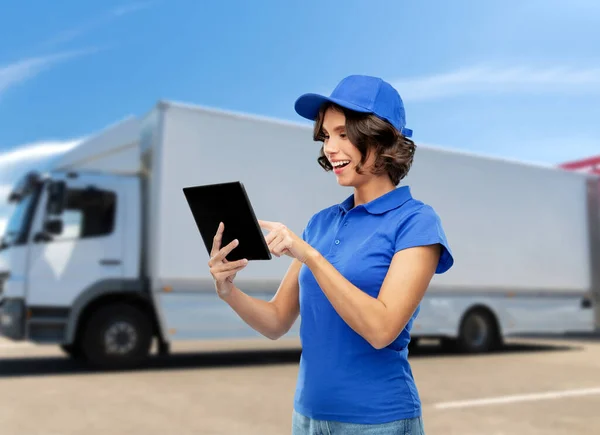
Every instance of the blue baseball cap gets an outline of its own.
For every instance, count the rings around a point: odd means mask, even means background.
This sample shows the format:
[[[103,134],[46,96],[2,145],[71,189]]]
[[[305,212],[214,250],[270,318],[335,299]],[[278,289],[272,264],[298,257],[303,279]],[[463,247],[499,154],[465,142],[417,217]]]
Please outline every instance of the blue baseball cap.
[[[301,96],[295,101],[295,110],[301,116],[310,120],[315,120],[322,105],[327,102],[332,102],[347,109],[364,113],[371,113],[389,122],[406,137],[412,137],[413,130],[406,128],[405,110],[403,102],[397,90],[381,78],[363,75],[351,75],[341,80],[329,97],[313,93],[308,93]]]

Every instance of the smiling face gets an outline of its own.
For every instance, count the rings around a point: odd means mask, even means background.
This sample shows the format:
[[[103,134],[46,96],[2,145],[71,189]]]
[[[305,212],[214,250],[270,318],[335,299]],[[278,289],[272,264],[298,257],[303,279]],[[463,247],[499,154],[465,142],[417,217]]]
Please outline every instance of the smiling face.
[[[350,141],[346,128],[346,118],[344,113],[329,106],[324,115],[321,128],[323,137],[323,152],[333,169],[333,171],[340,185],[357,187],[364,184],[370,180],[374,175],[370,173],[370,169],[373,164],[373,155],[371,154],[362,167],[362,174],[357,173],[356,168],[360,164],[362,156],[360,150]]]
[[[383,192],[398,185],[407,174],[412,164],[416,146],[412,140],[405,137],[388,122],[372,114],[360,113],[342,108],[329,102],[321,107],[314,124],[313,140],[323,143],[317,162],[325,171],[333,171],[340,185],[355,187],[355,193],[366,192]],[[368,194],[360,196],[373,196]]]

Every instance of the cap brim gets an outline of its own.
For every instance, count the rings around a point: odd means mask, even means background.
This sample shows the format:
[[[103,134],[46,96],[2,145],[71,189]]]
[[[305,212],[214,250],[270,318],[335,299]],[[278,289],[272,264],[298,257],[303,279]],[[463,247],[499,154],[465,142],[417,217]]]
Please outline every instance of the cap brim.
[[[330,97],[312,93],[308,93],[299,97],[296,101],[294,106],[297,113],[304,118],[311,120],[315,120],[322,105],[327,102],[331,102],[350,110],[365,113],[370,113],[370,111],[360,106]]]

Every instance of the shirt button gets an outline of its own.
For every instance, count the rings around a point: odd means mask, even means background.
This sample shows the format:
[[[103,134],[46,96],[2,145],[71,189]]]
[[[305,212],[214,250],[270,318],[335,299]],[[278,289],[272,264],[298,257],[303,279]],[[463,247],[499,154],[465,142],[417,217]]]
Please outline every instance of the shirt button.
[[[335,244],[338,245],[340,242],[340,240],[335,240]]]

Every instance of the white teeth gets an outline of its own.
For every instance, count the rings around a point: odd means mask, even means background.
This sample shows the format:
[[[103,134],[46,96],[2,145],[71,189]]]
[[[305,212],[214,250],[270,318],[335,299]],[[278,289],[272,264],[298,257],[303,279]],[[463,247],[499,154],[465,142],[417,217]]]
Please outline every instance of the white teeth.
[[[350,161],[339,161],[335,162],[332,162],[332,166],[337,167],[341,166],[345,164],[350,163]]]

